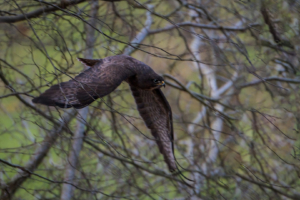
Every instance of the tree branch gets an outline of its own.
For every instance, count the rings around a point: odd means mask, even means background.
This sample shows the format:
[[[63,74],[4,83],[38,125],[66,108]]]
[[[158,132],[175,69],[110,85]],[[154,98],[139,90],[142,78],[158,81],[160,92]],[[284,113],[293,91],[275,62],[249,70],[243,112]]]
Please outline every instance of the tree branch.
[[[82,119],[77,119],[77,128],[75,133],[73,137],[73,141],[72,146],[69,153],[66,169],[65,170],[64,181],[69,182],[74,182],[75,174],[80,152],[82,148],[83,139],[84,137],[85,125],[88,113],[88,107],[85,107],[78,112],[78,116]],[[93,46],[95,39],[95,30],[91,26],[87,26],[86,29],[87,34],[86,39],[86,43],[87,49],[85,52],[84,57],[89,59],[93,58],[93,50],[94,50]],[[93,0],[91,6],[92,8],[90,12],[90,24],[95,27],[96,26],[98,9],[99,9],[98,0]],[[73,193],[73,186],[67,183],[64,183],[62,188],[61,197],[62,200],[68,200],[72,199]],[[87,68],[85,66],[85,71]]]
[[[0,159],[0,162],[11,167],[21,169],[24,174],[27,174],[28,178],[31,175],[33,175],[45,180],[52,183],[62,184],[68,184],[74,187],[83,191],[89,192],[92,193],[100,193],[105,196],[110,197],[120,198],[124,198],[124,196],[120,196],[108,195],[98,190],[86,189],[80,187],[73,183],[74,182],[58,181],[52,180],[50,179],[35,173],[25,167],[18,165],[16,165],[2,159]],[[7,193],[6,189],[3,193]],[[12,198],[10,197],[8,197],[9,200]],[[2,198],[0,199],[2,200]]]
[[[293,79],[277,77],[267,77],[263,78],[259,80],[253,81],[249,83],[242,84],[242,85],[237,87],[240,89],[242,89],[243,88],[252,86],[257,85],[266,81],[276,81],[289,83],[300,84],[300,79]]]
[[[219,26],[209,25],[196,23],[190,22],[180,22],[182,23],[178,23],[175,25],[171,25],[164,28],[152,30],[149,31],[149,34],[154,34],[167,31],[180,27],[190,27],[206,29],[211,30],[219,30],[234,31],[243,32],[249,29],[254,27],[261,26],[260,24],[249,24],[248,26],[244,27],[237,27]]]
[[[131,45],[126,47],[124,51],[125,56],[126,55],[129,55],[133,53],[136,49],[136,48],[145,38],[148,35],[150,27],[151,27],[152,21],[151,12],[147,11],[146,13],[147,17],[144,28],[143,28],[131,42]],[[151,6],[148,7],[152,8]]]
[[[68,1],[59,1],[62,2],[58,4],[54,4],[55,6],[50,7],[46,6],[30,12],[23,15],[23,14],[18,15],[14,16],[1,16],[0,19],[0,23],[14,23],[28,19],[33,18],[39,17],[40,15],[51,12],[59,10],[59,8],[66,8],[67,6],[74,5],[87,1],[85,0],[72,0]],[[36,1],[39,2],[39,0]]]
[[[27,171],[34,172],[41,163],[56,140],[59,134],[63,131],[65,127],[72,119],[75,113],[75,110],[73,110],[69,113],[67,112],[62,116],[62,120],[58,127],[53,129],[48,133],[47,134],[44,140],[41,144],[35,151],[33,155],[27,163],[26,163],[24,168],[28,170],[26,171],[21,172],[14,176],[10,182],[6,184],[6,186],[2,188],[2,194],[0,198],[2,200],[8,200],[17,190],[21,185],[30,175],[31,174]]]

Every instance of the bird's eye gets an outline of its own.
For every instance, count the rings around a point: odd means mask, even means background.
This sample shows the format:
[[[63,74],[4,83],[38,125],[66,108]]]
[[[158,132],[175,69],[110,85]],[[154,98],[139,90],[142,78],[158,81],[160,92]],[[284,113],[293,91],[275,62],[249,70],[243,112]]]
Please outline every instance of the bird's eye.
[[[156,79],[154,79],[153,82],[155,83],[160,82]]]

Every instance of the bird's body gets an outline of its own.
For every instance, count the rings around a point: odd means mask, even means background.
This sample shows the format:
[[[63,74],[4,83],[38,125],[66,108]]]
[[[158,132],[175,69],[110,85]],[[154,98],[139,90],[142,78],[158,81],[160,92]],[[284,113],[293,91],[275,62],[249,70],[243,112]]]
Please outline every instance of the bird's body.
[[[50,106],[58,106],[64,108],[68,108],[73,107],[79,109],[88,105],[98,98],[100,98],[110,93],[118,87],[122,81],[126,81],[130,86],[131,90],[136,102],[138,110],[146,125],[149,128],[157,143],[160,151],[162,153],[170,171],[176,171],[177,169],[174,153],[173,142],[174,138],[173,133],[172,114],[171,107],[160,89],[164,84],[163,78],[154,72],[151,67],[129,56],[120,55],[99,59],[79,59],[84,65],[91,67],[69,81],[58,84],[51,87],[38,97],[33,99],[33,103],[38,103]]]

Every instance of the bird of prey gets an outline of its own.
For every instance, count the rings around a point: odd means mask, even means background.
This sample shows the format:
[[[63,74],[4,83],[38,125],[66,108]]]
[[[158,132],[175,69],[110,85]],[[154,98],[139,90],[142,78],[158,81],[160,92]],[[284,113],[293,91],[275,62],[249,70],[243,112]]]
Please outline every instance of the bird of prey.
[[[122,81],[126,81],[130,85],[131,91],[137,105],[137,108],[142,118],[154,137],[168,167],[171,172],[177,171],[176,161],[174,155],[174,148],[173,143],[174,137],[173,132],[172,113],[171,108],[160,88],[165,85],[164,79],[153,71],[151,67],[129,56],[123,55],[117,55],[99,59],[89,59],[79,58],[77,59],[90,68],[81,73],[73,79],[53,86],[37,97],[32,100],[35,103],[43,104],[49,106],[58,106],[62,108],[68,108],[72,107],[79,109],[84,107],[90,104],[98,98],[104,97],[116,89],[120,85]]]

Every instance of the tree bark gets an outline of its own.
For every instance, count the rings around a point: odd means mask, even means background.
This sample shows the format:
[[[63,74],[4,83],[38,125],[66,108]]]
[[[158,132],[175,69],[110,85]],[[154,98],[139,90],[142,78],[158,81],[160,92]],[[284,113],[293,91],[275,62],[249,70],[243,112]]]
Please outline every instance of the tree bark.
[[[76,182],[75,178],[75,174],[77,170],[76,167],[78,163],[79,155],[82,148],[84,133],[86,125],[86,121],[88,113],[88,106],[78,111],[77,129],[73,137],[73,142],[69,154],[65,171],[64,180],[65,182],[69,182],[73,183]],[[84,54],[84,57],[89,59],[93,58],[93,52],[94,48],[93,47],[95,40],[95,30],[91,26],[96,27],[98,8],[99,10],[99,5],[97,0],[93,0],[91,4],[92,9],[90,15],[91,16],[90,23],[92,26],[88,25],[86,27],[86,45],[87,49]],[[64,182],[62,189],[61,196],[61,200],[68,200],[72,199],[73,193],[73,186]],[[84,70],[88,69],[86,66]]]

